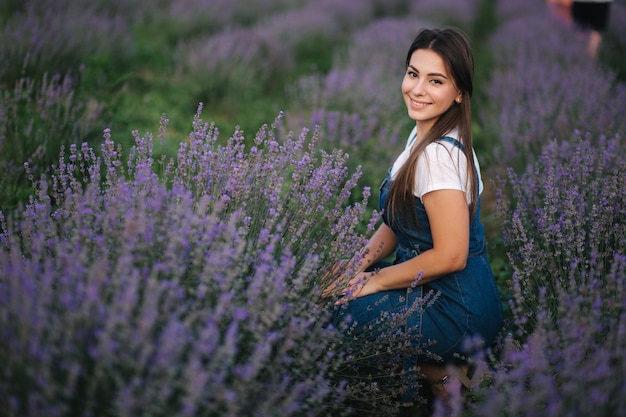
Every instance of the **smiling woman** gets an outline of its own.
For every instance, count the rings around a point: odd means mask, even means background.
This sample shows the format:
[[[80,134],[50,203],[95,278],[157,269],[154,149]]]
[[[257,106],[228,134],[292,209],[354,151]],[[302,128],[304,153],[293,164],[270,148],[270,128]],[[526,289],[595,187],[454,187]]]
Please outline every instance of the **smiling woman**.
[[[489,347],[502,328],[502,313],[500,297],[487,257],[484,234],[479,215],[482,184],[480,169],[472,144],[470,109],[470,98],[472,93],[473,63],[471,47],[465,35],[457,29],[425,30],[419,32],[407,54],[406,71],[401,88],[409,116],[415,123],[404,150],[394,163],[381,187],[379,203],[384,220],[360,255],[356,257],[329,293],[337,293],[334,322],[338,327],[350,322],[348,333],[352,339],[375,339],[398,330],[411,340],[412,350],[403,352],[404,374],[409,376],[403,389],[404,400],[415,400],[416,391],[411,376],[416,365],[438,398],[445,399],[450,395],[454,375],[448,375],[447,365],[455,363],[467,373],[467,364],[458,362],[458,358],[470,354],[463,347],[468,338],[479,338]],[[383,262],[390,254],[396,258],[391,265]],[[460,374],[458,380],[468,382]]]

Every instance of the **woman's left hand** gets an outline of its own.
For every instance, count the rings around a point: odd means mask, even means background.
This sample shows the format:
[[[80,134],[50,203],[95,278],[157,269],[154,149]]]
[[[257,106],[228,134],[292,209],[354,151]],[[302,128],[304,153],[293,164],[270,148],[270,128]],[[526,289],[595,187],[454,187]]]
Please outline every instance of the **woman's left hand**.
[[[372,279],[376,272],[364,272],[358,274],[356,277],[350,280],[347,287],[342,291],[340,299],[336,301],[337,305],[345,303],[357,298],[376,293],[378,290],[374,279]]]

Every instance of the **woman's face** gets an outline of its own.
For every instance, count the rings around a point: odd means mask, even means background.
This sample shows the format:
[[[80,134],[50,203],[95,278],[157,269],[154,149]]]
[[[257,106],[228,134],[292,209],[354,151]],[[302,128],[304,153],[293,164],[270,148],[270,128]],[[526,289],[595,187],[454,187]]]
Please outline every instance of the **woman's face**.
[[[456,105],[455,101],[460,102],[462,95],[457,89],[452,78],[438,53],[428,49],[417,49],[412,55],[403,80],[401,88],[409,116],[417,122],[420,131],[423,135],[430,129],[441,115],[452,105]]]

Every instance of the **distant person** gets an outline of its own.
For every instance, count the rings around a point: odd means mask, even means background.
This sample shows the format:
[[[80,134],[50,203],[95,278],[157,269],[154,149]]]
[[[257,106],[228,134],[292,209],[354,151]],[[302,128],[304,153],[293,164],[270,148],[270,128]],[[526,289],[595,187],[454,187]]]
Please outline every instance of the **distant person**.
[[[583,34],[587,42],[587,53],[593,60],[597,58],[603,35],[607,28],[612,0],[597,0],[583,1],[573,0],[571,11],[575,29]]]

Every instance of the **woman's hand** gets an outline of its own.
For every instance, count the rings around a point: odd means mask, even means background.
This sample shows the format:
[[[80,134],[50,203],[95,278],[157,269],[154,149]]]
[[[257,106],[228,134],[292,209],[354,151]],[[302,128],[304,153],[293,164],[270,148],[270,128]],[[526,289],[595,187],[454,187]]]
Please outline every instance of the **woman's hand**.
[[[325,281],[332,279],[332,277],[336,277],[330,283],[322,292],[321,297],[324,298],[328,298],[339,295],[342,292],[339,286],[345,280],[344,276],[344,272],[347,262],[348,261],[342,260],[335,263],[330,270],[326,274],[324,278]]]
[[[342,304],[350,301],[354,299],[379,292],[379,288],[376,284],[376,280],[372,278],[379,272],[377,271],[373,272],[362,272],[348,282],[348,286],[341,292],[341,298],[335,302],[336,305]]]

